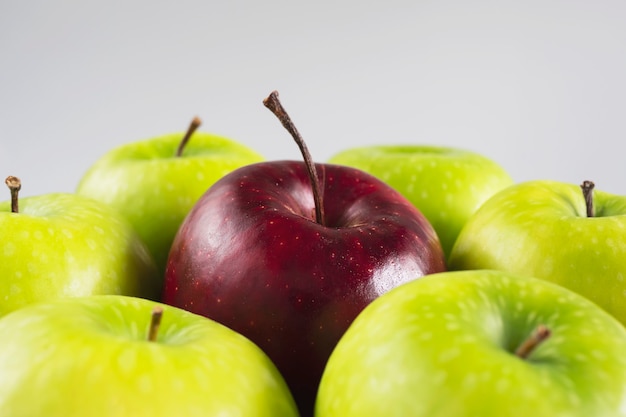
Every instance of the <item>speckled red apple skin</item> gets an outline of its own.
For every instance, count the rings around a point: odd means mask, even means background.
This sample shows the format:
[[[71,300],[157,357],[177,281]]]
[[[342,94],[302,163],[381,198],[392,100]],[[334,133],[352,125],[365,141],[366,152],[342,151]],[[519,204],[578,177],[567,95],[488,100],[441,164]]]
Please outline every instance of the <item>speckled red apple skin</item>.
[[[360,311],[378,296],[399,285],[425,275],[445,271],[445,261],[439,240],[432,227],[417,209],[399,193],[381,181],[362,171],[338,165],[315,164],[323,192],[324,224],[316,223],[312,188],[304,162],[274,161],[253,164],[235,170],[218,181],[201,197],[181,226],[173,243],[167,266],[163,298],[164,302],[216,320],[241,333],[261,347],[275,363],[287,381],[304,416],[311,413],[316,390],[325,364],[334,346]]]

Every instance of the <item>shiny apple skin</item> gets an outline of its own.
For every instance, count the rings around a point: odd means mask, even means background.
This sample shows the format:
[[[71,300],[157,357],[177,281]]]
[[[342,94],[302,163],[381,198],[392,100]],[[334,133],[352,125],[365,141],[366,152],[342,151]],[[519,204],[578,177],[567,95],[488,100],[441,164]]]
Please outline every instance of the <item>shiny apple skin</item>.
[[[201,197],[182,224],[173,243],[167,265],[163,301],[216,320],[248,337],[266,352],[284,376],[304,416],[312,414],[314,398],[325,363],[339,339],[358,314],[374,299],[399,285],[425,275],[445,271],[444,255],[436,232],[421,213],[402,195],[378,179],[358,169],[329,164],[316,164],[324,197],[324,225],[316,223],[313,195],[305,164],[297,161],[272,161],[252,164],[238,169],[220,179]]]

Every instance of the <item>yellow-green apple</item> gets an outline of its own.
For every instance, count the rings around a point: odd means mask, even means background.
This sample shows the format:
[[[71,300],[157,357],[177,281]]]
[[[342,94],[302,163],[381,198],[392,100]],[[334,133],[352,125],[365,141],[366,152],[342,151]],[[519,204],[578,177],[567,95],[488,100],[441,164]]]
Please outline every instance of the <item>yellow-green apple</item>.
[[[417,145],[380,145],[358,147],[344,150],[330,158],[329,162],[352,166],[366,171],[385,181],[405,196],[420,210],[433,226],[439,236],[444,252],[448,255],[462,227],[468,219],[490,196],[513,183],[512,179],[502,166],[485,156],[467,150],[441,146]]]
[[[297,409],[284,380],[268,357],[254,344],[239,334],[209,319],[178,309],[140,298],[114,295],[82,297],[45,302],[23,308],[0,319],[0,415],[16,417],[46,416],[50,417],[107,416],[159,417],[184,416],[244,416],[297,417]]]
[[[479,416],[536,417],[611,417],[626,416],[626,329],[613,317],[585,298],[567,289],[544,280],[492,270],[451,271],[429,276],[394,289],[371,303],[356,319],[333,351],[321,380],[315,415],[321,417],[475,417]]]
[[[261,162],[237,169],[216,182],[199,200],[181,226],[172,246],[167,268],[163,301],[212,318],[247,336],[270,356],[287,381],[303,416],[312,414],[314,398],[325,362],[339,338],[355,317],[369,302],[397,285],[430,273],[444,271],[445,263],[439,240],[430,224],[406,198],[385,183],[358,169],[330,164],[314,164],[303,141],[273,92],[264,102],[290,131],[301,148],[305,161],[277,161]]]
[[[88,196],[111,205],[128,219],[146,244],[162,275],[170,246],[177,230],[185,216],[200,196],[218,179],[234,169],[263,159],[257,152],[242,144],[221,136],[202,132],[195,132],[200,125],[200,119],[194,117],[186,134],[176,133],[130,143],[111,150],[96,161],[80,180],[76,192],[81,195]]]
[[[104,204],[89,198],[68,193],[52,193],[18,199],[20,180],[12,176],[6,179],[12,194],[11,200],[0,203],[0,316],[32,303],[55,298],[96,294],[122,294],[154,299],[160,299],[163,281],[145,246],[131,226],[119,213]]]
[[[584,182],[585,192],[577,185],[554,181],[535,180],[521,183],[503,190],[492,197],[472,216],[463,229],[452,251],[449,261],[451,269],[498,269],[546,279],[566,287],[592,300],[626,324],[626,197],[586,188],[589,182]]]

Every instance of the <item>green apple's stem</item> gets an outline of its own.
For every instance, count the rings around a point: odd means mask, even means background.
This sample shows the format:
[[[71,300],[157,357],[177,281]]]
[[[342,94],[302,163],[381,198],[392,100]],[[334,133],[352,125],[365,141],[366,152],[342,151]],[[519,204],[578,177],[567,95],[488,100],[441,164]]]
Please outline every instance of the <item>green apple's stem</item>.
[[[593,192],[595,185],[592,181],[585,180],[580,186],[582,190],[585,201],[586,207],[586,211],[587,217],[595,217],[595,211],[593,197]]]
[[[18,195],[21,188],[21,180],[14,176],[8,176],[5,181],[6,184],[10,190],[11,198],[11,209],[12,213],[19,213],[18,199]]]
[[[547,327],[543,325],[539,325],[531,335],[519,346],[514,354],[522,359],[526,359],[538,346],[550,336],[551,332]]]
[[[193,134],[199,127],[202,123],[200,118],[196,116],[192,120],[186,132],[177,149],[176,153],[176,157],[181,157],[184,149],[189,140]]]
[[[263,104],[276,116],[285,128],[291,135],[297,144],[303,156],[305,164],[307,168],[312,187],[315,208],[316,222],[323,225],[324,224],[323,201],[323,197],[321,192],[320,183],[314,163],[305,142],[282,105],[278,97],[279,95],[277,91],[273,91],[267,98],[263,100]]]
[[[153,309],[151,319],[148,336],[148,341],[155,342],[157,337],[163,313],[163,308],[160,306],[155,306]]]

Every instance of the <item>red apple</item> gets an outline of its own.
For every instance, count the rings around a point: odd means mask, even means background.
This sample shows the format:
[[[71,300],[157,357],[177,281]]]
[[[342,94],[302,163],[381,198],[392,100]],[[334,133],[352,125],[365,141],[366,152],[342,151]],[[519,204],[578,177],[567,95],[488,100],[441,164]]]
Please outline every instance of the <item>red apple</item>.
[[[250,338],[268,354],[285,378],[304,416],[311,415],[318,384],[327,359],[341,336],[363,308],[380,295],[401,284],[445,269],[444,257],[438,237],[426,219],[406,198],[383,182],[360,170],[332,164],[312,164],[306,147],[281,106],[274,91],[264,102],[291,132],[301,148],[306,162],[288,161],[261,162],[237,169],[216,182],[199,200],[184,221],[173,243],[167,266],[163,301],[205,316],[222,323]]]

